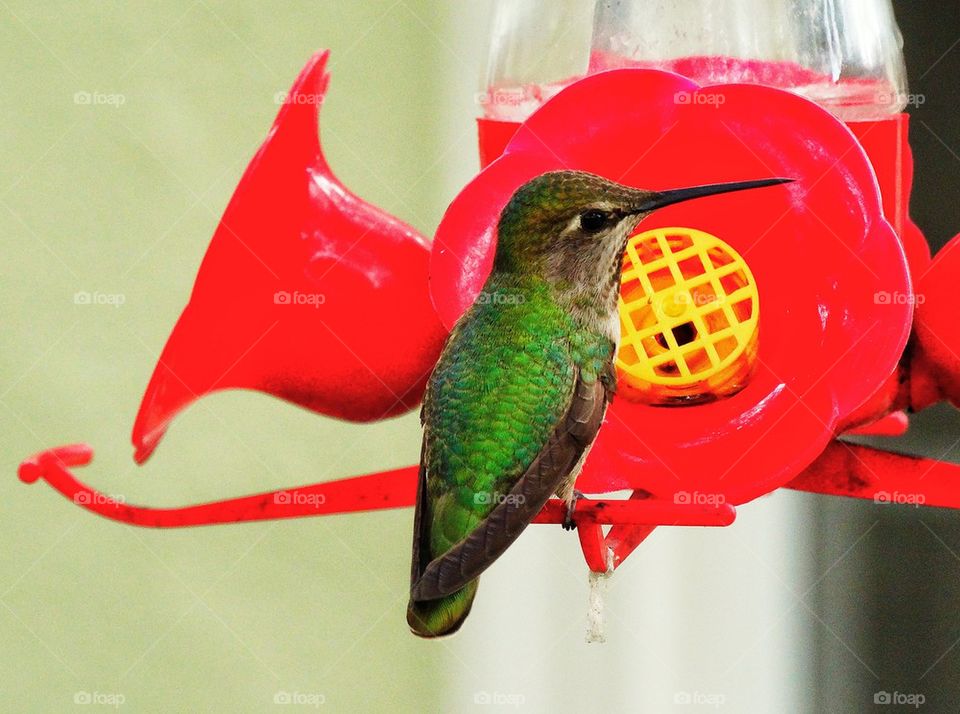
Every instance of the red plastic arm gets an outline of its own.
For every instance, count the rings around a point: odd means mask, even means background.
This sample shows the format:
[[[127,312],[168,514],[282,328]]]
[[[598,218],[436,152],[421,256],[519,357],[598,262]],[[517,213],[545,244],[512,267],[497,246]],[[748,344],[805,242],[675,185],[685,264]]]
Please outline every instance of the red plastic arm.
[[[960,466],[951,463],[887,452],[866,446],[849,444],[837,441],[830,444],[821,456],[786,487],[791,489],[823,494],[871,499],[879,503],[891,503],[960,508]]]
[[[23,462],[18,470],[21,481],[32,483],[41,478],[76,504],[94,513],[113,520],[144,527],[171,528],[279,519],[406,507],[414,505],[416,492],[417,466],[290,489],[262,493],[227,500],[176,508],[153,508],[121,503],[82,483],[70,472],[69,467],[88,465],[94,454],[89,446],[80,444],[61,447],[40,453]]]

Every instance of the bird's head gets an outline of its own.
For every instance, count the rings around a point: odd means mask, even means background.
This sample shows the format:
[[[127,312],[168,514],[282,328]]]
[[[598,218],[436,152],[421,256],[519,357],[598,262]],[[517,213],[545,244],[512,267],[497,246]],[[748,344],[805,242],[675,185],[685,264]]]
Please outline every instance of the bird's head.
[[[779,178],[692,187],[657,192],[625,186],[586,172],[563,170],[545,173],[520,186],[500,215],[494,270],[503,273],[538,275],[565,290],[596,292],[608,292],[611,285],[619,282],[620,267],[627,240],[642,219],[658,208],[699,197],[783,183],[792,180]]]

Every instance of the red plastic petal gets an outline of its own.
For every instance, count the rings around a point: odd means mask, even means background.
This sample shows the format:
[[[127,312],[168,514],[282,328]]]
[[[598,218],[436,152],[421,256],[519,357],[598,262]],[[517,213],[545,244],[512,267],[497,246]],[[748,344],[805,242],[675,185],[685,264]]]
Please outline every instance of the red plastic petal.
[[[357,421],[375,420],[397,414],[416,406],[446,335],[430,303],[427,285],[429,250],[427,241],[412,228],[352,194],[332,174],[322,154],[318,138],[318,109],[329,81],[324,69],[327,52],[313,56],[294,84],[266,140],[249,165],[215,233],[202,264],[190,300],[167,343],[144,396],[132,435],[139,463],[147,459],[175,415],[200,396],[219,389],[246,388],[262,391],[330,416]]]

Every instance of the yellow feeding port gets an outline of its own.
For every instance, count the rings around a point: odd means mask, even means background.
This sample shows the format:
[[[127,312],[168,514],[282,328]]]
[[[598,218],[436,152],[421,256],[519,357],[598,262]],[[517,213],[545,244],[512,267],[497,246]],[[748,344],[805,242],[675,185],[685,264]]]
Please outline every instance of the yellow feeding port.
[[[758,294],[754,278],[743,258],[721,239],[699,230],[675,227],[652,230],[634,235],[628,243],[623,266],[620,301],[621,343],[617,357],[620,395],[647,404],[674,405],[697,403],[731,395],[745,387],[756,360],[759,307]]]

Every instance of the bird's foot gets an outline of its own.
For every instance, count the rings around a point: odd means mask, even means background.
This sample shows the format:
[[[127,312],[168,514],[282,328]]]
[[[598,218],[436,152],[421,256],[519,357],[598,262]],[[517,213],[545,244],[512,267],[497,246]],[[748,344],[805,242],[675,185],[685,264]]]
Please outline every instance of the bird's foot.
[[[568,531],[576,529],[576,524],[574,520],[574,514],[577,501],[585,495],[578,490],[574,489],[567,501],[566,514],[562,525],[563,529]]]

